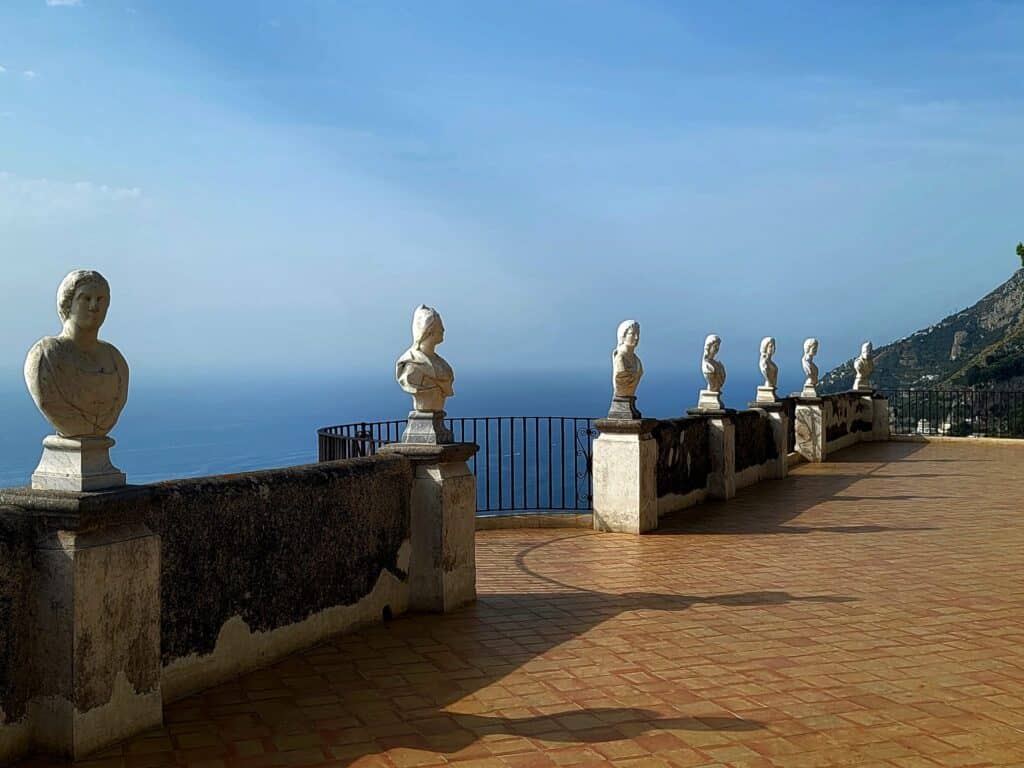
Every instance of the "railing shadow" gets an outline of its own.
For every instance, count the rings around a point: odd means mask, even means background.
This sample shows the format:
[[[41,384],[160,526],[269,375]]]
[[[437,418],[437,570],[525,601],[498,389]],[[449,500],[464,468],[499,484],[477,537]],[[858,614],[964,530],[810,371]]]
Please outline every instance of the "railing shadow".
[[[762,591],[704,595],[640,592],[606,593],[569,587],[531,572],[530,576],[562,588],[562,592],[537,590],[519,593],[481,595],[475,604],[455,614],[436,618],[439,630],[458,633],[458,658],[445,657],[451,679],[447,685],[410,686],[405,693],[421,698],[423,707],[402,714],[402,732],[375,739],[373,745],[355,742],[336,757],[342,766],[385,749],[402,748],[426,749],[445,754],[462,753],[485,735],[525,736],[550,741],[589,744],[638,737],[653,731],[692,730],[753,730],[765,727],[760,722],[739,717],[711,716],[664,717],[656,711],[638,707],[582,707],[538,715],[506,716],[461,712],[461,701],[488,687],[556,647],[621,614],[639,610],[680,612],[697,605],[715,605],[731,607],[782,605],[799,602],[846,603],[858,598],[838,595],[794,595],[784,591]],[[363,704],[357,688],[367,686],[358,659],[343,682],[353,702],[348,709],[362,723],[372,723],[381,713],[379,698],[369,695]],[[392,623],[392,632],[411,641],[424,636],[429,616]],[[358,644],[364,654],[372,639],[357,635],[341,638],[334,647],[340,651]],[[358,727],[334,734],[343,741],[361,736]],[[536,547],[528,547],[516,558],[519,562]],[[511,709],[529,707],[520,700]]]
[[[812,508],[827,502],[892,503],[941,500],[951,498],[947,496],[903,494],[853,495],[843,493],[857,482],[868,479],[884,481],[935,477],[952,479],[961,475],[922,473],[898,475],[881,474],[887,465],[904,461],[922,449],[923,445],[912,443],[867,443],[848,448],[821,465],[802,465],[802,470],[781,480],[765,481],[741,490],[735,498],[727,501],[712,501],[667,515],[660,520],[654,535],[807,534],[811,533],[866,534],[938,530],[930,526],[900,526],[873,524],[846,524],[848,512],[834,525],[794,525],[790,523]],[[871,465],[862,472],[836,471],[828,465],[855,465]]]

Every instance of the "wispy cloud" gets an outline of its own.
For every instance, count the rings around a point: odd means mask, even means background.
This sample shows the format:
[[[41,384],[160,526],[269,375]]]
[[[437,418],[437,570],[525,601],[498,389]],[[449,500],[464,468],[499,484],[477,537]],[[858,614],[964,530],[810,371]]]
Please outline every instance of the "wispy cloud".
[[[2,65],[0,65],[0,75],[4,74],[7,72],[6,67],[5,67]]]
[[[44,178],[28,178],[0,170],[0,221],[9,213],[11,218],[43,216],[58,214],[80,214],[99,210],[113,205],[145,202],[142,190],[137,187],[120,187],[86,181],[69,182]]]
[[[82,5],[81,0],[46,0],[46,5],[50,7],[65,7],[78,6]]]
[[[34,79],[38,77],[38,73],[33,70],[23,70],[22,76],[26,79],[30,80]]]

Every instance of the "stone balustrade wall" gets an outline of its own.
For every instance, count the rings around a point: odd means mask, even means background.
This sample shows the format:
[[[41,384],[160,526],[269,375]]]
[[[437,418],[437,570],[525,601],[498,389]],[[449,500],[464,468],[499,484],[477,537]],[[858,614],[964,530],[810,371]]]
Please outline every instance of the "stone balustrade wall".
[[[834,452],[857,442],[873,429],[870,397],[856,392],[845,392],[823,396],[824,406],[825,441],[827,451]]]
[[[679,419],[659,420],[651,433],[657,444],[656,488],[658,517],[697,503],[706,499],[711,469],[708,421],[699,417],[684,417]]]
[[[735,456],[734,469],[736,476],[736,487],[740,488],[756,483],[765,476],[765,468],[775,464],[780,454],[776,441],[772,422],[764,411],[756,410],[739,411],[732,417],[735,428]]]
[[[161,704],[231,678],[353,627],[403,613],[409,605],[412,462],[403,456],[389,455],[273,470],[166,482],[95,494],[0,489],[0,763],[6,764],[33,750],[82,756],[124,734],[160,724]],[[125,726],[126,712],[141,719]]]

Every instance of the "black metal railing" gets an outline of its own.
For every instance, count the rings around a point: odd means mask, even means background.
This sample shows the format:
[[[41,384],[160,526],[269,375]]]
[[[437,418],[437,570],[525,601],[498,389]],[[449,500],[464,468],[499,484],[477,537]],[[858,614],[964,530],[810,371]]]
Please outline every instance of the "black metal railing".
[[[592,419],[584,417],[547,417],[506,416],[502,417],[454,418],[445,419],[457,442],[471,442],[479,445],[479,451],[469,462],[477,480],[477,514],[556,511],[589,511],[592,507],[593,490],[592,471],[592,445],[597,433]],[[400,440],[406,420],[361,422],[318,429],[319,461],[327,461],[374,455],[382,445]]]
[[[1024,391],[939,390],[896,389],[883,391],[889,401],[891,431],[895,434],[943,435],[956,437],[979,436],[1024,438]]]

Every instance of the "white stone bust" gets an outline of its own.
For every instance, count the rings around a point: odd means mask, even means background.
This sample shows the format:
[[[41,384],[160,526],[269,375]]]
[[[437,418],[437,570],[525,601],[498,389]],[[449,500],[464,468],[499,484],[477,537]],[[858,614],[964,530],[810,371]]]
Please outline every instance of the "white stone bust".
[[[35,404],[56,430],[59,436],[67,438],[105,438],[115,425],[127,400],[129,384],[129,366],[115,346],[97,338],[107,313],[110,299],[109,284],[100,273],[90,270],[76,270],[67,275],[57,290],[57,311],[64,327],[59,335],[41,338],[28,352],[24,369],[25,380]]]
[[[819,370],[813,359],[818,352],[819,344],[818,340],[814,338],[808,338],[804,343],[804,353],[802,361],[802,366],[806,376],[803,393],[808,396],[816,396],[819,377]]]
[[[396,379],[403,390],[412,396],[414,410],[423,413],[444,412],[445,399],[454,395],[453,387],[454,373],[447,361],[435,352],[436,346],[444,341],[444,328],[441,317],[436,310],[421,304],[414,312],[412,327],[413,344],[396,362]]]
[[[874,370],[874,365],[872,357],[873,353],[873,346],[870,341],[863,343],[860,354],[854,361],[854,367],[856,375],[854,385],[854,390],[864,390],[872,388],[870,380],[872,374]]]
[[[776,341],[774,337],[764,337],[760,344],[760,354],[759,367],[760,371],[764,377],[764,382],[763,387],[772,389],[773,390],[777,388],[778,371],[778,365],[773,361],[773,357],[776,351]]]
[[[643,374],[643,368],[640,358],[634,353],[640,341],[640,324],[634,320],[625,320],[618,326],[617,333],[618,345],[612,353],[613,383],[614,397],[635,397],[636,391]]]
[[[721,340],[718,335],[712,334],[705,338],[701,369],[707,383],[707,391],[720,394],[726,380],[726,371],[724,365],[716,357],[721,345]]]

